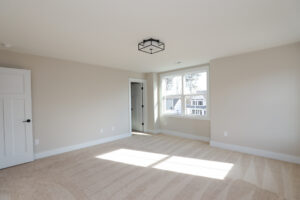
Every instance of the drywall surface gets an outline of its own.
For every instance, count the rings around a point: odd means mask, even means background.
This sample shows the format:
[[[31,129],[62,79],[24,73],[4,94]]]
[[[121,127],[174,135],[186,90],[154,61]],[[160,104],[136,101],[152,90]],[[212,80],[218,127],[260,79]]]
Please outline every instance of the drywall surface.
[[[211,107],[211,140],[218,142],[243,146],[297,156],[300,156],[300,51],[300,42],[283,46],[230,57],[217,59],[213,60],[210,65]],[[228,137],[224,136],[224,131],[228,132]]]
[[[109,137],[122,134],[129,133],[129,97],[128,78],[145,78],[143,74],[120,70],[61,60],[37,56],[23,54],[5,51],[0,51],[0,67],[8,67],[30,69],[32,74],[32,91],[33,113],[33,126],[34,138],[39,140],[39,145],[35,147],[35,153],[47,151],[54,149]]]

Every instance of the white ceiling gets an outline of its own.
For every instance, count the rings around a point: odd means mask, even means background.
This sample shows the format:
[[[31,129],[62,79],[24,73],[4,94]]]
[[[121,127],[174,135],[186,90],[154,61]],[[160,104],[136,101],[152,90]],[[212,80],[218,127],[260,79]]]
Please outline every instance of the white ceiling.
[[[300,0],[20,0],[0,0],[0,42],[5,42],[13,45],[9,50],[70,60],[110,67],[118,68],[141,72],[155,72],[207,63],[211,59],[270,47],[293,42],[300,40]],[[137,43],[148,37],[154,37],[166,43],[166,51],[151,55],[137,51]],[[176,64],[179,60],[182,64]]]

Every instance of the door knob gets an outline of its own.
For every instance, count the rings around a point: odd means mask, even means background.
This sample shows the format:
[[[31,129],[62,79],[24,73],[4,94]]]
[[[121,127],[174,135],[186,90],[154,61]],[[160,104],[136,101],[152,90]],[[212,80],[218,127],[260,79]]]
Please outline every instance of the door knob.
[[[29,119],[22,121],[25,123],[30,123],[32,121]]]

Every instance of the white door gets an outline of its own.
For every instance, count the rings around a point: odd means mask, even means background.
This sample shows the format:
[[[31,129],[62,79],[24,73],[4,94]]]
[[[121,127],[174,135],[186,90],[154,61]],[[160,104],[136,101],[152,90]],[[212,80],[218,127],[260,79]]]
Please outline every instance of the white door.
[[[143,120],[143,84],[141,83],[131,83],[131,103],[132,109],[131,107],[132,113],[132,130],[137,131],[143,132],[144,123]]]
[[[29,70],[17,69],[13,69],[0,67],[0,169],[19,164],[32,161],[34,159],[33,154],[32,120],[31,99],[31,79]]]

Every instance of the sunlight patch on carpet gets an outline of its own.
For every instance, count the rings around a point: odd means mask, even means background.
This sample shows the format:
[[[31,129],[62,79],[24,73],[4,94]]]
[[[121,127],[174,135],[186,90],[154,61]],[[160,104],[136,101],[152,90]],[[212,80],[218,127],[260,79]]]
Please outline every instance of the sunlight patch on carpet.
[[[153,169],[164,170],[179,173],[216,179],[224,179],[232,168],[234,164],[224,162],[205,160],[193,158],[184,157],[148,152],[135,150],[125,149],[119,149],[114,151],[100,155],[96,156],[96,158],[137,166],[144,167],[155,168]]]

